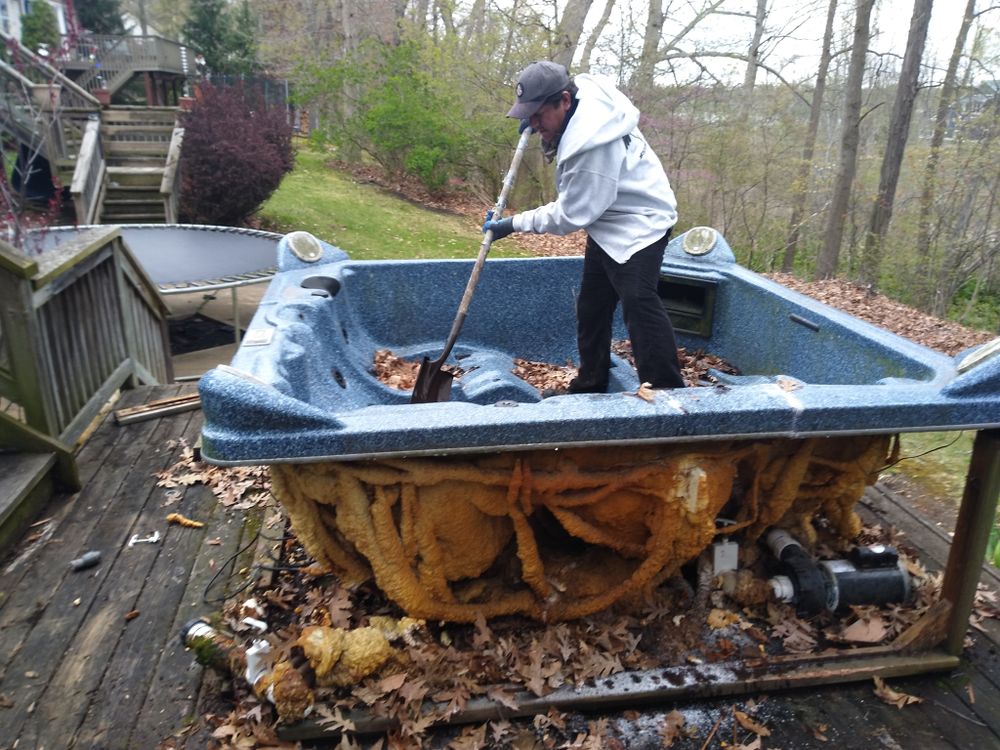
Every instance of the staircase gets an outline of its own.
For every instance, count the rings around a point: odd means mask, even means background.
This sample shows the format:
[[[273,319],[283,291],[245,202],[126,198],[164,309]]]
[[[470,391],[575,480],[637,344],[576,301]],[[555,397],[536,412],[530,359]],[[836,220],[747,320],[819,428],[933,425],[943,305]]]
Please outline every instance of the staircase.
[[[93,94],[103,90],[109,97],[123,87],[136,74],[149,73],[162,78],[185,78],[195,74],[192,56],[184,45],[158,36],[149,36],[82,34],[72,38],[64,37],[59,62],[60,66],[77,74],[76,82],[79,87]]]
[[[57,461],[54,453],[26,453],[2,452],[0,456],[0,550],[10,549],[22,535],[31,519],[37,517],[54,490],[53,470]]]
[[[169,205],[162,190],[165,176],[170,172],[171,143],[179,148],[175,131],[176,108],[110,107],[101,112],[101,137],[106,166],[104,182],[104,199],[99,214],[99,224],[139,223],[161,223],[176,221],[176,217],[168,215]]]

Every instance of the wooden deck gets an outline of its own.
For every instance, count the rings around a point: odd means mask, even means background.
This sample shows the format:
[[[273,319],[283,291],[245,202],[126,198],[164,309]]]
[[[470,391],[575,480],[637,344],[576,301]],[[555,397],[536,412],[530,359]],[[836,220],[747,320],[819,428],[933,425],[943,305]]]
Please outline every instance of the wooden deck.
[[[33,750],[63,748],[141,749],[212,746],[205,731],[180,738],[172,736],[200,715],[199,693],[204,674],[178,642],[178,631],[186,621],[216,609],[202,600],[207,585],[223,563],[244,544],[246,512],[226,511],[203,485],[188,486],[181,499],[165,508],[168,492],[156,485],[155,473],[173,464],[181,453],[176,438],[195,442],[202,416],[195,411],[122,426],[109,415],[79,453],[83,491],[56,499],[19,550],[0,565],[0,750]],[[789,749],[836,748],[879,749],[1000,748],[1000,621],[988,620],[970,633],[974,640],[957,670],[890,681],[891,687],[921,697],[924,702],[901,709],[885,704],[873,694],[871,682],[768,694],[757,715],[772,732],[762,746]],[[661,748],[658,731],[667,712],[677,707],[699,731],[696,737],[676,740],[671,748],[716,748],[736,744],[732,708],[745,707],[748,697],[651,707],[606,715],[625,748]],[[863,511],[903,530],[929,570],[943,570],[948,552],[947,534],[912,511],[889,491],[877,486],[866,495]],[[163,386],[125,392],[116,409],[192,392],[192,386]],[[102,551],[101,565],[74,573],[68,563],[88,550]],[[165,524],[164,516],[173,510],[206,522],[204,530]],[[163,538],[158,543],[127,546],[132,535],[147,536],[158,529]],[[995,570],[986,570],[982,580],[1000,590]],[[579,717],[582,727],[595,716]]]

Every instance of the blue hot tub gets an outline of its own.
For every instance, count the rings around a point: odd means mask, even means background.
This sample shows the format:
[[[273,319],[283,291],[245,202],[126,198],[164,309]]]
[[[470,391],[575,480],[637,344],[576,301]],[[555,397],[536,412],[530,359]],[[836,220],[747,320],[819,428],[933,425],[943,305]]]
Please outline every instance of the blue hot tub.
[[[352,261],[347,254],[302,232],[285,236],[276,246],[278,270],[232,363],[209,371],[199,386],[205,415],[202,455],[217,464],[301,462],[739,438],[833,436],[1000,426],[1000,348],[996,342],[953,358],[931,351],[789,290],[739,266],[725,240],[711,229],[697,228],[669,242],[659,285],[682,347],[716,354],[740,370],[739,377],[717,373],[715,384],[657,393],[653,402],[632,395],[640,384],[627,361],[614,356],[610,393],[541,399],[536,389],[512,373],[514,358],[559,364],[576,360],[574,302],[583,259],[576,257],[488,260],[451,360],[466,373],[454,381],[450,402],[410,405],[408,392],[384,386],[373,373],[373,353],[384,348],[407,360],[439,355],[473,261]],[[619,319],[614,337],[628,337]]]

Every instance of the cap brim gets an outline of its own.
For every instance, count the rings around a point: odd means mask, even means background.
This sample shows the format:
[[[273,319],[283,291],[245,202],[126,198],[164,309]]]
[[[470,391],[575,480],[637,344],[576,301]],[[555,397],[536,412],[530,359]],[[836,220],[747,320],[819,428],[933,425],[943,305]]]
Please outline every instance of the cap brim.
[[[530,101],[517,103],[511,108],[507,114],[508,118],[526,119],[530,117],[540,109],[544,103],[544,99],[540,101]]]

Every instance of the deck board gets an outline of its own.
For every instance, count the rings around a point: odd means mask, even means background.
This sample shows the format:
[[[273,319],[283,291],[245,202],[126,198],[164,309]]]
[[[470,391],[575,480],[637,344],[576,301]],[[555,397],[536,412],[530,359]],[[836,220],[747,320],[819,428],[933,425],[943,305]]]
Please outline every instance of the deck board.
[[[18,736],[30,746],[57,747],[73,734],[94,693],[101,692],[103,675],[119,640],[131,626],[124,615],[135,608],[137,597],[162,545],[126,545],[133,533],[149,534],[155,526],[139,527],[144,507],[154,485],[153,473],[166,467],[173,453],[165,445],[189,428],[193,436],[199,428],[188,413],[168,420],[119,427],[126,441],[120,452],[129,458],[113,471],[101,470],[92,484],[98,491],[79,494],[80,506],[72,520],[93,515],[97,520],[85,535],[83,527],[58,532],[67,538],[84,539],[74,556],[87,549],[103,551],[99,567],[67,575],[55,585],[50,602],[7,671],[3,685],[19,707],[35,704],[34,712],[18,711],[18,719],[0,727],[0,746]],[[113,450],[107,461],[114,463],[118,452]]]
[[[181,626],[192,618],[214,612],[218,604],[205,601],[206,588],[222,564],[253,538],[244,513],[226,511],[205,486],[188,487],[178,502],[166,508],[164,490],[156,486],[155,473],[178,459],[177,437],[194,440],[202,420],[198,410],[120,427],[109,414],[77,455],[84,486],[76,495],[59,497],[43,513],[45,522],[31,530],[42,537],[32,546],[0,563],[0,691],[15,706],[0,709],[0,750],[35,748],[153,748],[179,731],[194,717],[205,676],[176,638]],[[764,720],[774,733],[765,746],[802,749],[897,747],[943,748],[1000,747],[1000,622],[988,620],[976,631],[959,667],[950,672],[891,680],[892,687],[925,698],[923,703],[900,710],[877,699],[869,682],[760,695]],[[672,746],[700,748],[715,718],[724,717],[710,748],[733,742],[732,709],[744,705],[746,697],[663,705],[607,715],[612,725],[629,727],[633,748],[660,747],[655,729],[673,707],[705,727],[696,738]],[[949,549],[948,535],[910,509],[903,499],[881,486],[868,492],[861,506],[868,518],[900,528],[928,570],[943,570]],[[193,391],[193,386],[164,386],[126,391],[115,407],[122,408]],[[92,548],[105,554],[100,567],[71,573],[67,562]],[[207,523],[203,530],[166,525],[164,515],[174,510]],[[127,547],[129,536],[157,530],[164,536],[159,544]],[[992,568],[981,579],[998,589],[1000,578]],[[187,747],[200,747],[205,735],[193,735]],[[127,622],[125,615],[135,609],[137,616]]]

